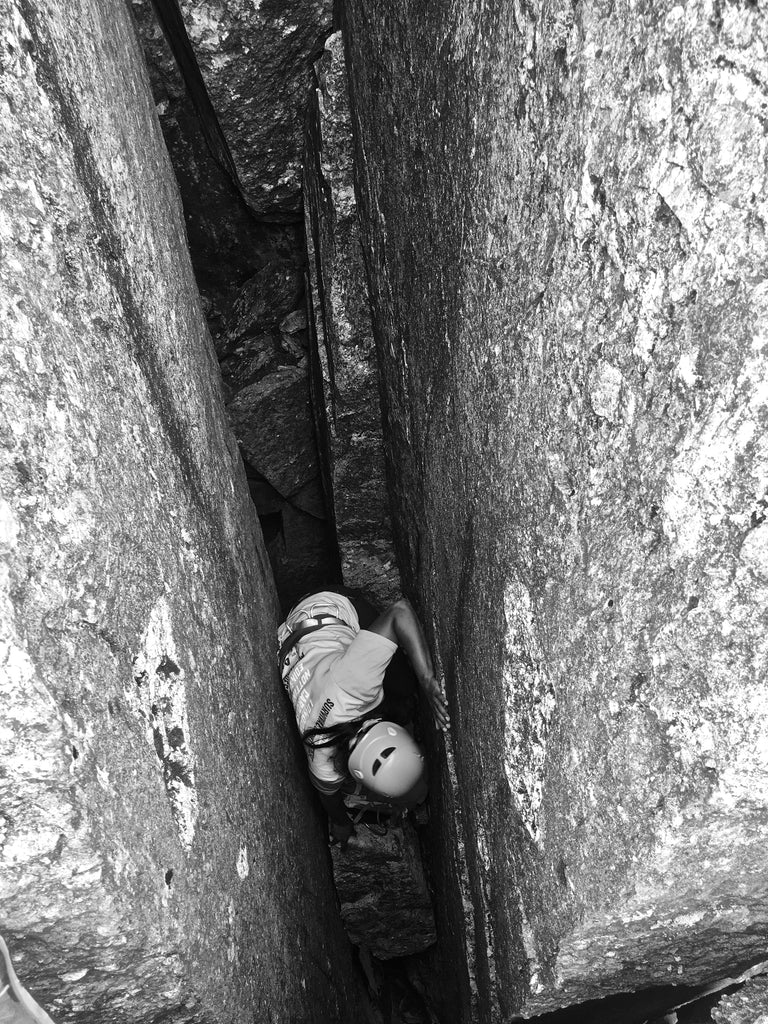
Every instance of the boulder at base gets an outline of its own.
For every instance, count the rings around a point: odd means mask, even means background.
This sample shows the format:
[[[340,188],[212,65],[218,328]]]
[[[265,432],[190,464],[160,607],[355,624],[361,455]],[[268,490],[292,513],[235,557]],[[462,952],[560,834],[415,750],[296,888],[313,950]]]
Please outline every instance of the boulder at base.
[[[712,1009],[711,1016],[715,1024],[768,1024],[768,976],[759,976],[751,979],[735,991],[724,995]]]

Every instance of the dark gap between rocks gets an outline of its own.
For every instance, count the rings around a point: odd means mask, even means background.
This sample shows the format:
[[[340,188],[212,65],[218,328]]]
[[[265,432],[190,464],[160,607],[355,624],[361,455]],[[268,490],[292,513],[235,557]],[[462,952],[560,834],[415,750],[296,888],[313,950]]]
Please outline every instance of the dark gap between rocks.
[[[613,995],[600,1000],[593,1000],[534,1017],[513,1019],[536,1024],[641,1024],[712,1024],[711,1010],[723,996],[741,989],[746,982],[726,984],[730,979],[724,979],[725,984],[722,988],[712,984],[699,986],[661,986]]]

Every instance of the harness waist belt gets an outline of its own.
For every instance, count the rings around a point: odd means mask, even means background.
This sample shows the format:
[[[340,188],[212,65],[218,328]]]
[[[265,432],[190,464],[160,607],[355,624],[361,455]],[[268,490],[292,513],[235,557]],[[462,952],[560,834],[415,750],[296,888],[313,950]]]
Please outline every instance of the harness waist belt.
[[[278,655],[278,661],[281,671],[288,655],[296,644],[305,636],[330,624],[349,625],[343,619],[331,614],[321,614],[303,619],[288,636],[280,648]]]

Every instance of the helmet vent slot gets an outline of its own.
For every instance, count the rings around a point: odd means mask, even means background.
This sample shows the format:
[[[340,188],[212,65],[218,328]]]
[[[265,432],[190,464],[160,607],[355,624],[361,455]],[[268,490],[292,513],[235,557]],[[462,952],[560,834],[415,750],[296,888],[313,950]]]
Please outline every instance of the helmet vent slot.
[[[391,746],[381,751],[379,755],[374,762],[371,768],[372,776],[375,776],[382,766],[382,762],[390,756],[395,750],[395,746]]]

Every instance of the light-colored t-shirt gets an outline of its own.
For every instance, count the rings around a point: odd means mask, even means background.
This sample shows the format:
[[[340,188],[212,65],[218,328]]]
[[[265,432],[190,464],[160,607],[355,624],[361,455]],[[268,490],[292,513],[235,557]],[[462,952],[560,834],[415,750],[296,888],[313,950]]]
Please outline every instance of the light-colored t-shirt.
[[[345,625],[332,623],[306,635],[293,647],[285,666],[281,666],[282,677],[292,701],[300,733],[353,720],[372,712],[383,700],[383,675],[398,646],[387,638],[360,628],[357,613],[347,597],[328,591],[308,596],[294,607],[278,631],[278,647],[306,617],[329,613],[344,621]],[[307,752],[312,783],[322,792],[330,794],[337,791],[346,778],[346,774],[333,766],[333,755],[338,748],[308,748]]]

